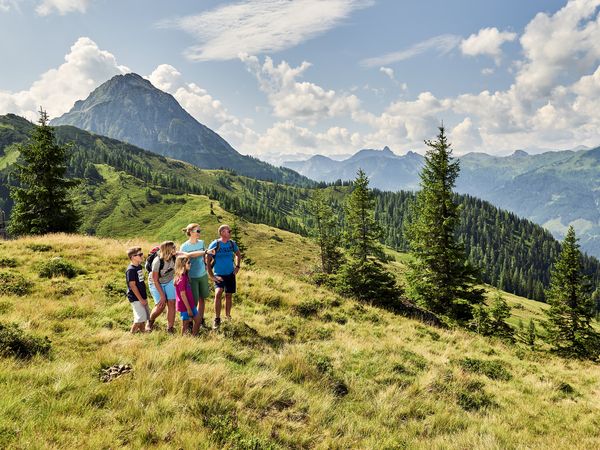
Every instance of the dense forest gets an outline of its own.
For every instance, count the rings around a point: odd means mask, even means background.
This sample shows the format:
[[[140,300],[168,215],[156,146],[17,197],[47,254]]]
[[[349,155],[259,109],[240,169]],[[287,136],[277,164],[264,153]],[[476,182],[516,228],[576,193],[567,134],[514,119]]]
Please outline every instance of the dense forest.
[[[303,187],[260,181],[240,176],[230,171],[206,171],[184,163],[168,159],[116,140],[91,134],[73,127],[63,126],[56,128],[57,141],[69,144],[69,176],[86,179],[88,184],[101,183],[102,178],[93,164],[106,164],[144,181],[150,189],[177,194],[189,193],[206,195],[220,202],[223,207],[249,221],[263,223],[304,235],[311,225],[305,206],[311,190]],[[560,252],[560,245],[549,232],[529,221],[497,208],[487,202],[466,195],[456,195],[455,199],[461,206],[461,219],[458,236],[463,243],[470,261],[481,270],[482,280],[508,292],[544,301],[544,290],[548,285],[551,265]],[[375,216],[383,231],[383,243],[397,250],[408,251],[403,231],[416,195],[411,192],[384,192],[375,190],[376,206]],[[24,140],[33,125],[20,117],[9,115],[0,119],[0,159],[9,146]],[[319,183],[319,188],[324,189],[338,218],[340,231],[344,231],[344,200],[352,188],[351,183],[339,181],[331,184]],[[10,165],[0,170],[0,207],[9,212],[11,204],[8,194],[8,186],[12,181],[10,177]],[[597,259],[584,255],[584,271],[595,285],[599,282],[600,265]]]

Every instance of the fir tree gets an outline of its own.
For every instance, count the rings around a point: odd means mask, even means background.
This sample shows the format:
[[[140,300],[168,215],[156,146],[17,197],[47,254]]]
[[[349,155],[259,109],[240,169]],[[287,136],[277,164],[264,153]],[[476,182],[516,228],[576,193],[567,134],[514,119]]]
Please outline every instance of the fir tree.
[[[319,247],[321,260],[321,270],[326,274],[333,274],[342,261],[342,256],[338,248],[340,241],[340,237],[337,229],[339,220],[326,200],[324,191],[316,188],[312,193],[307,204],[307,209],[312,221],[311,233],[315,239]]]
[[[530,319],[528,327],[528,330],[526,339],[526,343],[530,348],[532,350],[536,349],[535,348],[536,334],[536,329],[534,320]]]
[[[513,329],[505,322],[511,315],[511,311],[510,307],[500,292],[501,291],[496,291],[492,303],[490,310],[490,334],[506,339],[513,340]]]
[[[397,308],[400,291],[395,278],[383,265],[382,261],[385,257],[382,246],[379,241],[381,231],[374,219],[374,201],[372,193],[368,187],[369,180],[364,171],[360,169],[355,180],[353,190],[347,201],[346,210],[346,217],[347,231],[345,235],[349,256],[347,261],[341,267],[338,276],[338,290],[343,294],[352,296],[360,300],[369,301],[382,306]]]
[[[574,229],[570,226],[562,245],[562,249],[558,259],[551,273],[550,287],[546,293],[550,308],[546,311],[547,321],[545,325],[549,341],[556,352],[565,356],[571,356],[585,358],[596,358],[598,353],[598,336],[591,324],[594,307],[590,292],[590,286],[582,272],[582,259]]]
[[[244,261],[245,265],[253,265],[254,261],[246,255],[247,248],[244,241],[242,237],[242,230],[237,216],[234,216],[231,227],[231,239],[236,243]]]
[[[14,235],[39,234],[54,232],[75,232],[81,223],[81,217],[73,202],[69,191],[80,181],[66,178],[67,147],[56,145],[53,127],[49,127],[47,113],[40,108],[39,125],[33,130],[30,140],[25,144],[18,146],[22,161],[16,164],[15,174],[19,185],[11,188],[11,196],[14,201],[14,205],[9,226],[9,232]]]
[[[455,202],[452,190],[459,174],[459,163],[451,157],[452,151],[442,126],[436,141],[424,141],[429,148],[425,156],[425,164],[420,174],[421,180],[412,216],[412,222],[407,228],[409,244],[415,259],[410,265],[407,278],[410,298],[434,312],[444,314],[459,321],[468,320],[473,317],[472,306],[483,302],[483,290],[475,286],[478,281],[478,273],[467,261],[463,245],[457,241],[455,234],[459,221],[459,208]]]

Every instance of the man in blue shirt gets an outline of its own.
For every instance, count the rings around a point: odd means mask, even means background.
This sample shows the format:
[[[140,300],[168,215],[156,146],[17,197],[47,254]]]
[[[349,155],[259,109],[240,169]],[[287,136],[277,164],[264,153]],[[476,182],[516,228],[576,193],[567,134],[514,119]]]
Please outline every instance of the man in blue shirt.
[[[220,238],[212,242],[209,246],[209,251],[215,249],[214,257],[208,253],[208,261],[207,268],[210,279],[215,282],[215,316],[213,328],[219,328],[221,321],[220,317],[222,301],[221,301],[223,292],[225,292],[225,309],[227,321],[231,319],[232,296],[236,291],[236,275],[240,268],[241,254],[236,243],[230,239],[231,229],[228,225],[222,224],[218,230]]]

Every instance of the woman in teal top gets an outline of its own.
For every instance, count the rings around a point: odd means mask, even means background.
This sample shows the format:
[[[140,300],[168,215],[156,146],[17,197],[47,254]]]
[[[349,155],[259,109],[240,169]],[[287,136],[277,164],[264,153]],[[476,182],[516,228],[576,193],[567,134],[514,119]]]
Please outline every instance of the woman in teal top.
[[[188,236],[188,240],[181,245],[181,251],[186,252],[191,259],[191,266],[189,272],[189,277],[191,284],[194,302],[197,306],[200,317],[200,323],[203,328],[205,326],[204,321],[205,300],[209,295],[209,289],[208,276],[204,261],[205,248],[204,241],[199,239],[201,230],[199,224],[195,223],[191,223],[182,230]]]

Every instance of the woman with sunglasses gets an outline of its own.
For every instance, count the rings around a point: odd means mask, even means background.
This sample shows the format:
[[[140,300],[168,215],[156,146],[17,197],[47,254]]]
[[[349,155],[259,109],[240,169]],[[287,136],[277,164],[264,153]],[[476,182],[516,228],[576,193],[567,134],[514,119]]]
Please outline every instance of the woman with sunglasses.
[[[188,236],[188,240],[181,245],[181,251],[185,252],[186,256],[190,257],[191,265],[189,272],[189,277],[192,289],[193,297],[194,302],[197,306],[200,319],[200,326],[205,327],[204,317],[205,305],[205,300],[209,295],[209,289],[208,276],[204,261],[205,247],[204,241],[199,239],[201,230],[199,224],[195,223],[191,223],[186,227],[181,230]]]
[[[177,254],[175,243],[171,241],[165,241],[160,244],[160,253],[152,262],[152,270],[149,274],[148,279],[149,289],[155,302],[155,306],[151,314],[147,329],[151,330],[157,317],[161,315],[166,305],[167,309],[167,321],[169,333],[174,333],[174,324],[176,312],[175,306],[176,294],[173,281],[174,275],[175,258]]]

